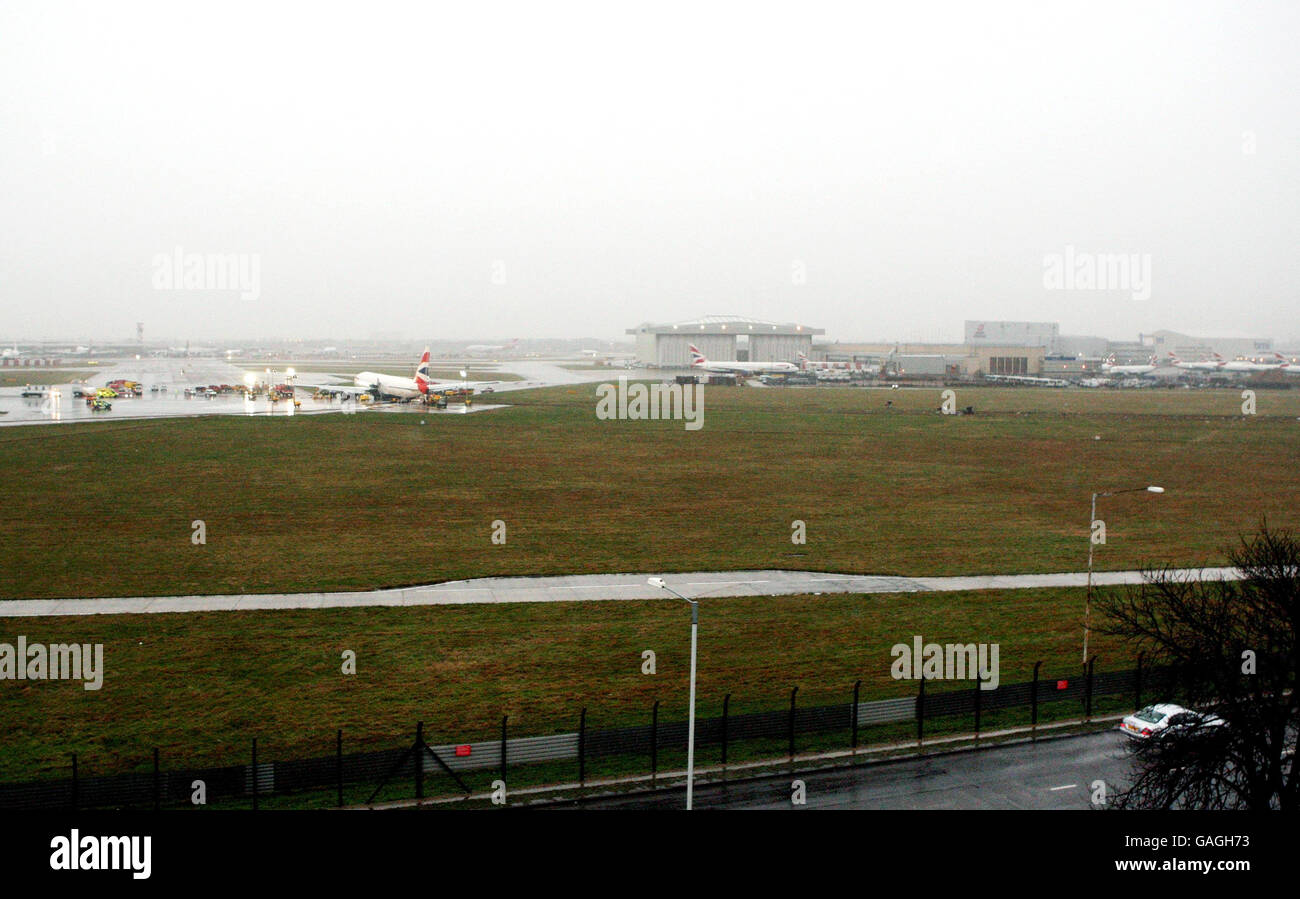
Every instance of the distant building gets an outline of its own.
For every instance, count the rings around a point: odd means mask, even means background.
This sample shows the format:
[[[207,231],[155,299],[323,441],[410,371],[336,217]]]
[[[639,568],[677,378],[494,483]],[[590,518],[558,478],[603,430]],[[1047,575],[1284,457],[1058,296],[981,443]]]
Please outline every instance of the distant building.
[[[966,320],[965,325],[965,342],[968,346],[977,347],[982,345],[1040,347],[1049,355],[1057,355],[1060,351],[1059,322],[1031,322]]]
[[[812,347],[812,336],[826,333],[823,329],[795,323],[780,323],[733,315],[708,315],[697,319],[664,324],[644,323],[625,332],[635,337],[636,358],[645,365],[660,367],[689,367],[691,363],[689,346],[693,344],[711,361],[739,361],[744,354],[748,361],[763,362],[796,361],[799,353],[810,354]]]
[[[1247,358],[1271,354],[1274,350],[1274,341],[1268,338],[1254,337],[1195,337],[1167,330],[1159,330],[1149,334],[1139,334],[1139,342],[1157,356],[1162,357],[1171,352],[1183,359],[1194,360],[1218,353],[1226,359]]]

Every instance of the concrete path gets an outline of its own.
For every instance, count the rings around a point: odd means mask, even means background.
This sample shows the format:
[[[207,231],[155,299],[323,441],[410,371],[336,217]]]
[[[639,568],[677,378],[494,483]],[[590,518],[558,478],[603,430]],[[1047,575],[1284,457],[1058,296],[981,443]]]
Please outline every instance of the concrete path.
[[[0,617],[169,613],[212,611],[381,607],[532,602],[562,602],[667,598],[669,594],[647,585],[648,574],[484,578],[397,589],[356,592],[140,597],[0,601]],[[667,585],[692,598],[783,596],[807,594],[928,592],[1049,587],[1085,587],[1087,572],[1016,575],[993,575],[915,578],[776,570],[664,574]],[[1094,585],[1140,584],[1142,571],[1094,572]],[[1236,579],[1240,575],[1234,568],[1178,569],[1180,576]]]

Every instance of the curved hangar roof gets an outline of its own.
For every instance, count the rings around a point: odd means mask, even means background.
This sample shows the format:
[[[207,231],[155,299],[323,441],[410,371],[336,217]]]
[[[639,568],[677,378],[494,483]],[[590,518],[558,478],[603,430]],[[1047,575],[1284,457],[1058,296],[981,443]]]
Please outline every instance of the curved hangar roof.
[[[780,323],[736,315],[707,315],[694,319],[670,323],[657,324],[646,322],[625,331],[629,334],[655,334],[696,333],[730,335],[743,334],[824,335],[825,329],[790,322]]]

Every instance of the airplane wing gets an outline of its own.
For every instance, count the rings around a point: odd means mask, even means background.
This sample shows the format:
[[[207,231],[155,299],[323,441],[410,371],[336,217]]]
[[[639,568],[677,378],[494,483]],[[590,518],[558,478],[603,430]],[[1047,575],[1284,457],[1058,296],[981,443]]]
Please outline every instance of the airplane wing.
[[[372,387],[362,387],[351,384],[313,384],[295,380],[293,387],[297,389],[340,395],[355,396],[372,392]]]

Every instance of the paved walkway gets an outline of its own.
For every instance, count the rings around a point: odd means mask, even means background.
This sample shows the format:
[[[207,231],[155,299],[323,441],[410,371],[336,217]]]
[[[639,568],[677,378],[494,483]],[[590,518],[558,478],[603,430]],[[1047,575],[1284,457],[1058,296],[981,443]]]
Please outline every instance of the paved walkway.
[[[670,595],[645,583],[650,573],[570,576],[485,578],[398,589],[354,592],[137,597],[0,601],[0,617],[167,613],[213,611],[299,609],[618,600],[666,598]],[[995,575],[915,578],[776,570],[699,572],[663,575],[670,587],[692,598],[711,598],[813,594],[926,592],[1051,587],[1085,587],[1087,572],[1016,575]],[[1116,585],[1141,583],[1141,571],[1094,572],[1094,585]],[[1235,579],[1240,575],[1234,568],[1178,569],[1180,575]]]

